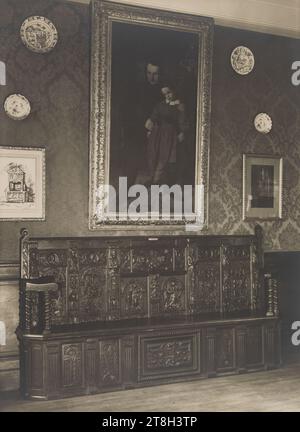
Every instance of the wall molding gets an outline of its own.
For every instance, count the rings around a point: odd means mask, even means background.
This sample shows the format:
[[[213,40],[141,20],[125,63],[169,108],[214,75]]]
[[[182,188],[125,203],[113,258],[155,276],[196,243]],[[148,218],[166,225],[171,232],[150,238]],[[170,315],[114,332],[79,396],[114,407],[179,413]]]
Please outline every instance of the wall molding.
[[[187,13],[213,17],[217,25],[235,28],[266,33],[295,38],[300,38],[300,0],[285,0],[285,2],[278,0],[183,0],[118,0],[108,0],[114,2],[136,5],[160,9],[170,10],[176,12]],[[73,3],[89,4],[91,0],[67,0]]]
[[[6,263],[0,262],[0,284],[6,283],[9,282],[13,282],[18,281],[19,277],[19,271],[20,267],[18,262],[10,262]]]

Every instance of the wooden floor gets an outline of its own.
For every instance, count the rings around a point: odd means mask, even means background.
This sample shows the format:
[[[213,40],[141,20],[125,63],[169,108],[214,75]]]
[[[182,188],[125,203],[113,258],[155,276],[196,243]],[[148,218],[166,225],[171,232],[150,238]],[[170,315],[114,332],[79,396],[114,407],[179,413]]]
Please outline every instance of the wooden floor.
[[[97,395],[77,397],[55,401],[25,401],[20,399],[16,393],[0,393],[0,412],[34,411],[39,412],[52,411],[117,412],[121,411],[132,412],[144,411],[149,412],[211,411],[300,411],[300,362],[293,364],[289,364],[280,369],[270,371],[202,380],[185,383],[167,385],[138,389],[114,392]]]

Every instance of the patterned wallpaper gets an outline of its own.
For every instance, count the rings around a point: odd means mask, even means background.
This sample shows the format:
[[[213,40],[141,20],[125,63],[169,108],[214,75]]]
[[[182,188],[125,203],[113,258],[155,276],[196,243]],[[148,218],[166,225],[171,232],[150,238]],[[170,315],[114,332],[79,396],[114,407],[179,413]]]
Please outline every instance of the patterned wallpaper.
[[[300,41],[251,32],[215,27],[212,97],[211,148],[210,157],[209,232],[230,234],[245,233],[252,233],[255,222],[248,223],[242,220],[242,153],[270,154],[280,154],[283,158],[283,221],[268,221],[260,222],[263,228],[265,248],[269,250],[300,250],[300,86],[296,87],[291,84],[291,63],[300,57]],[[233,48],[239,45],[244,45],[250,48],[255,56],[255,69],[248,75],[242,76],[235,73],[230,64],[230,55]],[[257,132],[253,124],[254,117],[260,112],[267,112],[273,120],[273,127],[270,133],[266,135]]]
[[[0,86],[0,145],[46,147],[46,222],[0,222],[0,261],[16,260],[18,256],[18,240],[20,228],[26,225],[32,235],[44,236],[96,235],[88,231],[88,136],[89,102],[90,24],[89,7],[57,0],[0,0],[0,60],[7,62],[7,86]],[[242,153],[281,154],[284,158],[284,171],[283,220],[279,222],[263,222],[265,237],[265,247],[270,250],[300,250],[300,87],[294,87],[291,83],[291,65],[294,60],[299,60],[300,41],[215,26],[212,96],[212,123],[210,163],[209,232],[217,234],[252,233],[254,224],[242,222]],[[25,49],[19,37],[19,29],[24,19],[32,15],[45,15],[54,22],[59,32],[59,41],[54,50],[47,54],[37,54]],[[3,102],[10,93],[23,93],[32,103],[32,113],[26,120],[19,122],[10,119],[3,113]],[[247,45],[255,54],[255,69],[247,76],[239,76],[232,70],[229,59],[232,49],[239,45]],[[258,112],[268,112],[273,120],[273,130],[267,135],[258,134],[253,125],[253,119]]]
[[[81,5],[52,0],[0,0],[0,60],[7,62],[7,86],[0,86],[0,145],[46,147],[46,222],[0,222],[0,260],[6,261],[18,258],[18,238],[21,227],[26,226],[32,235],[84,235],[87,230],[88,204],[88,139],[89,105],[89,63],[90,19],[88,5]],[[59,40],[54,50],[46,54],[39,54],[29,51],[23,44],[19,36],[19,29],[24,19],[32,15],[44,15],[54,22],[59,34]],[[31,101],[32,112],[26,120],[17,122],[8,118],[3,111],[3,103],[7,95],[13,93],[22,93]]]

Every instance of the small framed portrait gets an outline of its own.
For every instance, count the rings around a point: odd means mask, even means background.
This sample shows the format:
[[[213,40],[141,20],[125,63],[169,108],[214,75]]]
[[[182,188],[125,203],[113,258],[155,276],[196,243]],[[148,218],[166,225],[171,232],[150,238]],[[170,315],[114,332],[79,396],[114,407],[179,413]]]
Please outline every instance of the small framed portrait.
[[[281,156],[271,156],[267,155],[263,156],[247,154],[243,154],[243,219],[278,219],[282,218],[282,168],[283,162]]]
[[[8,147],[0,146],[0,220],[45,220],[45,149],[38,148]]]

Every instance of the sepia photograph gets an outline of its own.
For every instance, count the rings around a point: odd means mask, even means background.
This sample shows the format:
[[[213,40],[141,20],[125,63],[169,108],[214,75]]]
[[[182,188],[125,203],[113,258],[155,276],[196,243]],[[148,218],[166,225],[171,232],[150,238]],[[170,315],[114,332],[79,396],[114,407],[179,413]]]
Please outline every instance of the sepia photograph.
[[[248,413],[249,426],[258,428],[256,413],[300,412],[300,4],[299,0],[51,0],[0,0],[0,413],[10,414],[10,427],[37,429],[46,426],[56,430],[65,416],[68,429],[106,430],[142,430],[149,428],[201,429],[205,417],[211,426],[223,413]],[[21,412],[41,414],[41,422],[19,416]]]

